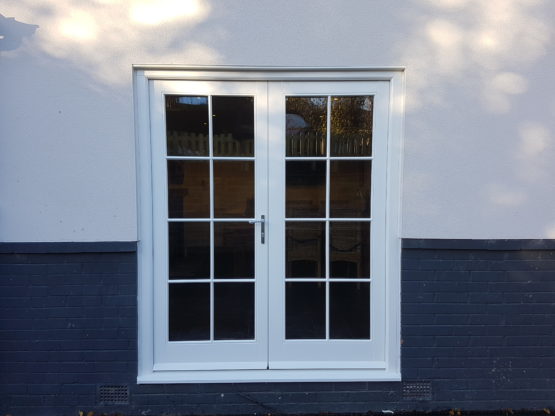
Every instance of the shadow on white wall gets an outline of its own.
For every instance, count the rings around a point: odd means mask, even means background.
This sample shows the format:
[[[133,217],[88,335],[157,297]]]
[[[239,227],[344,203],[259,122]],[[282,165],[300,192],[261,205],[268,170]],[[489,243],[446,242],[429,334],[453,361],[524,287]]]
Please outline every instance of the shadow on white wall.
[[[8,18],[0,14],[0,51],[9,51],[18,49],[23,44],[23,39],[32,36],[38,28],[39,26],[18,21],[14,18]]]
[[[37,32],[32,42],[27,42],[28,52],[36,54],[43,53],[50,57],[56,58],[72,64],[106,85],[124,85],[130,83],[131,63],[137,63],[137,58],[142,63],[171,63],[178,62],[179,56],[194,56],[208,64],[218,63],[218,53],[194,39],[194,27],[209,15],[210,9],[208,3],[197,0],[94,0],[87,2],[77,2],[70,0],[44,0],[39,8],[33,0],[20,0],[10,6],[10,12],[19,19],[40,24],[41,30]]]

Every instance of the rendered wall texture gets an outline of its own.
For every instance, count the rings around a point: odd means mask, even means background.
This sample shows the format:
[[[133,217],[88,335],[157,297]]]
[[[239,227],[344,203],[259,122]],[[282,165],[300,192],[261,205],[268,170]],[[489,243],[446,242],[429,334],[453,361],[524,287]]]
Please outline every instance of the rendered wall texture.
[[[554,2],[547,0],[524,1],[518,0],[415,0],[403,2],[354,0],[345,2],[326,0],[260,2],[256,0],[236,0],[231,5],[225,0],[142,0],[74,2],[70,0],[18,0],[3,3],[0,19],[0,142],[0,224],[2,241],[137,241],[136,191],[132,64],[257,65],[284,66],[406,66],[406,92],[402,238],[553,238],[555,234],[554,164],[555,102]]]
[[[404,240],[402,287],[402,382],[384,383],[280,383],[137,385],[136,254],[130,245],[92,244],[0,245],[0,413],[17,415],[76,415],[78,411],[102,413],[119,412],[126,414],[219,414],[357,412],[390,410],[497,409],[541,409],[555,407],[555,303],[555,246],[554,242],[458,241]],[[100,404],[99,387],[115,385],[129,388],[128,404],[114,405]],[[417,401],[403,390],[413,382],[429,383],[431,390]]]

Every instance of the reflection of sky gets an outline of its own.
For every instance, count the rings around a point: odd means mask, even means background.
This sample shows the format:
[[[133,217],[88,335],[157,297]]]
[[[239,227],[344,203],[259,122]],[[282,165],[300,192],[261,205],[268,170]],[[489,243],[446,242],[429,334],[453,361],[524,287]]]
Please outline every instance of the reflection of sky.
[[[207,103],[207,97],[197,96],[182,96],[178,98],[178,102],[181,104],[192,105],[206,105]]]

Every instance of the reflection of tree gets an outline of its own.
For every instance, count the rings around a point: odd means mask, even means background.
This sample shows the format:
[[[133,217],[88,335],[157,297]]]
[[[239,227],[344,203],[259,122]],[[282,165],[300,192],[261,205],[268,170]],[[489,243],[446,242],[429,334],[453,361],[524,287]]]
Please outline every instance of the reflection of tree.
[[[306,124],[303,128],[306,130],[310,130],[325,135],[326,127],[327,97],[287,97],[286,111],[288,115],[295,114],[301,117]],[[288,130],[292,129],[296,129],[300,127],[294,126],[288,126]]]
[[[372,117],[373,97],[369,96],[353,96],[351,97],[332,97],[331,128],[331,154],[337,156],[367,156],[371,155],[372,136]]]
[[[331,98],[331,116],[330,120],[331,132],[331,156],[370,156],[372,143],[372,122],[373,96],[337,96]],[[292,156],[324,156],[326,152],[325,148],[327,121],[327,97],[287,97],[286,111],[287,115],[287,155]]]

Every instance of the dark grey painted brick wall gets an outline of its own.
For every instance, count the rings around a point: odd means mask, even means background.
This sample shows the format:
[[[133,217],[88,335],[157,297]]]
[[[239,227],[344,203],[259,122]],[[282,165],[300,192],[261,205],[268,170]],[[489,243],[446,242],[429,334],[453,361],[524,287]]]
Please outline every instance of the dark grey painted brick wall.
[[[102,413],[149,414],[174,413],[191,414],[357,412],[390,410],[489,409],[540,409],[555,406],[555,245],[540,243],[490,242],[406,240],[402,263],[402,367],[404,383],[415,381],[431,381],[431,401],[403,400],[403,383],[280,383],[169,385],[136,385],[136,254],[127,246],[78,246],[50,249],[38,246],[0,247],[0,410],[0,414],[25,415],[77,415],[78,411]],[[130,405],[102,406],[98,404],[97,387],[106,384],[129,385]]]

